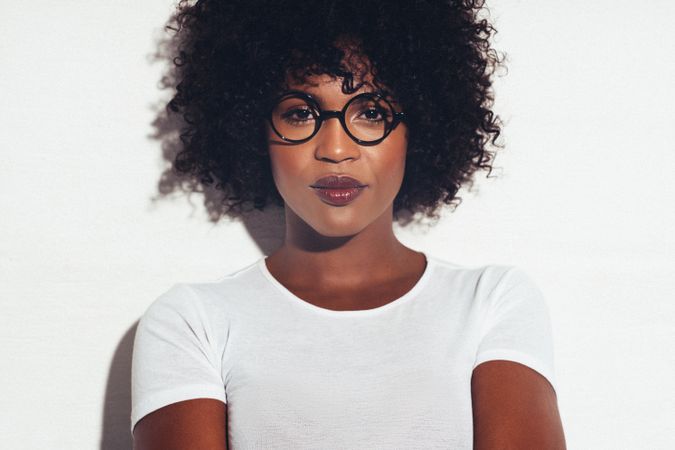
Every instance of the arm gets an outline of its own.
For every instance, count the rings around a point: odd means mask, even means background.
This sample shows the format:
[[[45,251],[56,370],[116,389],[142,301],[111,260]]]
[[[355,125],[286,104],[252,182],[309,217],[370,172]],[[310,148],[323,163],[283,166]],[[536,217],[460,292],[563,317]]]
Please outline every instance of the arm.
[[[176,284],[151,304],[141,319],[136,331],[132,360],[132,399],[131,424],[136,450],[175,450],[179,449],[212,450],[225,450],[227,442],[227,401],[224,384],[221,373],[220,356],[223,350],[211,326],[208,313],[196,293],[188,285]]]
[[[555,392],[553,388],[546,378],[525,365],[511,361],[501,360],[492,360],[480,364],[474,369],[471,384],[473,407],[474,435],[474,450],[515,449],[566,450],[566,445]]]
[[[227,405],[219,400],[211,399],[192,399],[171,404],[161,408],[147,415],[139,421],[134,430],[134,450],[181,450],[185,449],[198,450],[224,450],[228,448],[227,431]]]

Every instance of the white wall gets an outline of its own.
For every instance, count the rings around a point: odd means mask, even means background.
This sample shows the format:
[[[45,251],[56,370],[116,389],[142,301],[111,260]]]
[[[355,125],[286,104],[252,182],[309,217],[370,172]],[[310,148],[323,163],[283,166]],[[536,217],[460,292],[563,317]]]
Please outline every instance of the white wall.
[[[167,93],[157,87],[164,66],[152,57],[173,4],[171,0],[96,2],[79,0],[18,2],[3,0],[0,32],[0,295],[0,437],[2,448],[130,449],[128,428],[130,355],[135,323],[149,303],[176,281],[214,280],[260,257],[279,243],[278,216],[252,217],[244,223],[209,223],[200,197],[174,195],[154,202],[164,164],[155,118]],[[673,135],[675,63],[675,3],[669,0],[623,1],[540,1],[496,0],[490,3],[499,33],[495,44],[510,55],[509,74],[497,81],[498,110],[507,122],[504,138],[508,148],[497,158],[498,178],[480,179],[477,193],[463,193],[464,202],[433,229],[399,230],[400,238],[410,246],[464,264],[507,263],[525,267],[546,294],[551,309],[555,338],[559,402],[569,449],[675,449],[674,273],[675,269],[675,147]]]

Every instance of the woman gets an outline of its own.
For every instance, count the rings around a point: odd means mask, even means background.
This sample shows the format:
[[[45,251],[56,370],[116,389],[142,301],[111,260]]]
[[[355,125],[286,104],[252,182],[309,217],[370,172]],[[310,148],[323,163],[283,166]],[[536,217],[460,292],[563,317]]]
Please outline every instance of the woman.
[[[176,61],[180,82],[169,106],[185,118],[184,148],[176,160],[176,168],[226,192],[225,203],[235,210],[251,204],[261,210],[271,201],[284,206],[286,226],[284,244],[271,255],[211,283],[176,283],[147,309],[138,326],[133,354],[132,427],[136,449],[357,448],[396,448],[559,449],[565,446],[554,387],[552,338],[547,308],[540,291],[527,275],[515,266],[464,267],[406,247],[395,237],[391,223],[406,211],[436,217],[439,208],[456,200],[457,191],[479,169],[491,169],[489,145],[500,135],[500,123],[491,109],[491,75],[499,62],[488,41],[494,29],[478,17],[481,1],[295,2],[204,0],[192,6],[181,2],[177,20],[183,45]]]

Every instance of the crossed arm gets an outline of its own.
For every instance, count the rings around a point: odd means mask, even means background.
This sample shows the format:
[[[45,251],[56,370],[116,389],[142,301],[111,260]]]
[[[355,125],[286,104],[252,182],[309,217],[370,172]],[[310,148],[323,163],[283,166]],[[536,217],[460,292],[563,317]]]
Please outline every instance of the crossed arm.
[[[536,449],[541,450],[565,450],[566,446],[554,388],[543,376],[526,366],[515,362],[502,360],[491,360],[478,365],[474,370],[471,382],[474,430],[474,450]],[[228,449],[227,428],[227,405],[215,399],[195,399],[176,403],[163,407],[140,420],[134,430],[134,450],[224,450]]]

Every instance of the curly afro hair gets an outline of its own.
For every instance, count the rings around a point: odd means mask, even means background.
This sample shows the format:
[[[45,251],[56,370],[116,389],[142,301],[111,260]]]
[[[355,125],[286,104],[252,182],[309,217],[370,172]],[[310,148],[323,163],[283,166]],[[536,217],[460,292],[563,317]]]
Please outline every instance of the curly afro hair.
[[[361,87],[353,81],[364,77],[359,64],[345,63],[348,50],[340,42],[358,42],[358,54],[366,56],[374,84],[393,94],[407,115],[408,139],[405,174],[401,188],[394,201],[394,217],[402,210],[437,218],[437,211],[443,204],[456,206],[462,200],[456,195],[463,184],[472,184],[473,173],[480,169],[492,170],[492,162],[502,123],[493,111],[492,76],[503,61],[489,43],[496,31],[486,18],[482,18],[483,0],[399,0],[355,2],[335,0],[291,1],[255,0],[181,0],[171,24],[179,43],[173,60],[177,84],[175,93],[166,108],[181,115],[185,125],[180,134],[182,145],[173,165],[178,174],[194,176],[203,185],[212,185],[225,194],[222,201],[227,210],[241,211],[245,203],[261,210],[271,201],[282,207],[283,200],[275,187],[271,171],[263,120],[269,109],[269,100],[285,89],[287,76],[301,82],[308,76],[325,74],[341,78],[343,92],[351,93]]]

